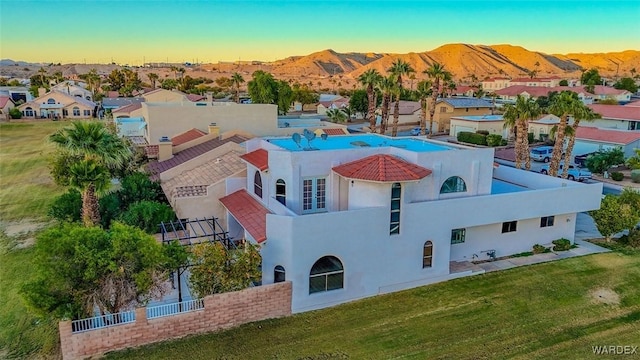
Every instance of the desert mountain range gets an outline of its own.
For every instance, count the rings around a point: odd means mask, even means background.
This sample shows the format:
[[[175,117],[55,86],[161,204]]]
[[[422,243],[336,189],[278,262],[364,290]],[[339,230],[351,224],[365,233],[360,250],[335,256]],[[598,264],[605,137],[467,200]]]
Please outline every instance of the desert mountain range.
[[[240,72],[248,82],[251,72],[259,69],[269,72],[282,79],[293,79],[301,82],[322,81],[324,85],[333,78],[342,82],[343,87],[349,88],[355,84],[355,79],[366,70],[374,68],[384,75],[395,59],[400,58],[409,63],[416,71],[416,79],[426,78],[422,72],[435,62],[443,63],[448,70],[452,72],[457,82],[469,82],[470,75],[475,75],[479,79],[492,76],[527,77],[529,71],[536,70],[537,77],[558,76],[564,78],[579,77],[582,70],[596,68],[603,77],[632,76],[640,73],[640,50],[629,50],[620,52],[594,53],[547,54],[528,50],[520,46],[510,45],[474,45],[457,43],[444,45],[430,51],[402,54],[380,53],[339,53],[330,49],[317,52],[304,56],[294,56],[272,62],[222,62],[215,64],[204,64],[187,68],[189,76],[215,78]],[[69,64],[49,67],[48,72],[61,71],[66,75],[87,73],[91,68],[96,68],[100,73],[107,74],[118,65],[82,64]],[[154,72],[160,74],[160,78],[173,77],[174,73],[167,68],[139,68],[143,81],[147,81],[145,73]],[[17,66],[0,66],[0,74],[12,76],[28,75],[19,73],[24,67]],[[39,69],[40,64],[30,69],[34,73]]]

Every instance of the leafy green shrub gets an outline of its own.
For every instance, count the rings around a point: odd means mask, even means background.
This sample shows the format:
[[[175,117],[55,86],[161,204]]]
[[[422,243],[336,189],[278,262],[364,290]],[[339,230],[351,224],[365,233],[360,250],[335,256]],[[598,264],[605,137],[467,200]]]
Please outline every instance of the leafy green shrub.
[[[110,193],[104,196],[99,199],[99,208],[101,219],[101,224],[104,229],[109,229],[112,221],[116,219],[124,211],[121,207],[118,191],[113,193]]]
[[[123,222],[128,225],[135,226],[151,234],[157,233],[159,230],[158,225],[162,222],[171,221],[175,219],[175,214],[170,206],[154,201],[149,201],[145,200],[132,204],[125,213],[123,213],[120,219]]]
[[[533,143],[534,141],[534,133],[529,132],[528,135],[528,143]]]
[[[146,200],[150,201],[167,202],[159,182],[150,180],[147,174],[141,172],[137,172],[123,178],[121,182],[121,189],[119,190],[119,194],[121,206],[124,209],[128,208],[131,204]]]
[[[552,241],[553,245],[554,243],[553,250],[554,251],[566,251],[570,249],[571,248],[571,244],[569,240],[564,238],[562,238]]]
[[[502,136],[499,134],[490,134],[486,136],[486,141],[488,146],[494,147],[496,146],[500,146],[502,142]]]
[[[631,173],[631,178],[632,182],[636,183],[640,183],[640,169],[636,170],[632,170]]]
[[[539,254],[547,252],[548,250],[547,248],[539,244],[535,244],[534,246],[533,244],[533,254]]]
[[[457,136],[457,140],[460,142],[473,144],[480,145],[487,145],[486,136],[481,134],[469,132],[460,132]]]
[[[489,135],[489,131],[487,130],[477,130],[476,132],[477,134],[481,134],[486,136]]]
[[[620,172],[612,172],[610,175],[613,180],[616,181],[622,181],[624,177],[624,174]]]
[[[502,146],[506,146],[508,143],[507,139],[502,139],[500,145]]]
[[[49,210],[48,215],[58,220],[65,221],[77,222],[81,220],[82,201],[80,192],[75,189],[69,189],[68,192],[57,197],[53,202]]]
[[[21,119],[22,115],[21,111],[18,108],[14,107],[9,110],[9,115],[11,118],[12,119]]]
[[[585,165],[590,171],[594,173],[603,173],[613,166],[621,164],[624,164],[624,154],[619,146],[618,148],[609,149],[590,156],[586,158]]]

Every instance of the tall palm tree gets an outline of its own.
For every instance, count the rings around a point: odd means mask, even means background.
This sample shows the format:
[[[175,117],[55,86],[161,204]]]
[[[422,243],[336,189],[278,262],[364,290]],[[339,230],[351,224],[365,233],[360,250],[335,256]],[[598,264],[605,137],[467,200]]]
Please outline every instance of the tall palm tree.
[[[549,175],[553,176],[557,176],[560,163],[564,150],[564,144],[565,134],[568,123],[568,116],[575,113],[577,108],[584,106],[574,93],[569,91],[564,91],[557,95],[553,100],[548,109],[550,113],[560,117],[560,122],[557,127],[557,131],[555,135],[555,142],[551,160],[549,166]]]
[[[391,96],[394,92],[397,85],[395,78],[391,77],[383,77],[379,83],[378,87],[382,94],[382,115],[379,134],[385,134],[387,127],[389,115],[389,105],[391,100]]]
[[[524,97],[518,95],[515,105],[507,104],[503,116],[505,120],[505,127],[515,127],[516,131],[515,154],[515,165],[517,169],[521,168],[523,161],[525,164],[525,168],[529,171],[531,166],[529,154],[528,131],[528,121],[537,117],[541,112],[539,106],[533,99]]]
[[[45,87],[45,77],[46,71],[42,66],[38,71],[39,75],[40,73],[41,87]]]
[[[415,92],[417,96],[420,100],[421,109],[420,120],[420,134],[425,136],[426,132],[426,115],[427,99],[431,93],[432,89],[431,88],[431,82],[429,80],[425,80],[418,82],[416,92]],[[431,129],[428,130],[431,131]]]
[[[155,73],[151,72],[147,74],[147,76],[151,83],[153,89],[157,88],[156,87],[156,83],[159,78],[159,75]]]
[[[581,120],[588,121],[593,121],[596,119],[601,118],[600,114],[596,113],[591,109],[582,104],[577,106],[573,114],[573,124],[570,126],[572,131],[570,133],[566,132],[568,138],[568,142],[566,151],[565,156],[564,163],[567,164],[571,163],[571,156],[575,143],[575,137]],[[567,178],[569,166],[564,166],[563,169],[562,178]]]
[[[51,135],[48,139],[59,147],[63,155],[72,159],[72,164],[69,168],[68,177],[71,185],[80,189],[82,193],[82,213],[85,226],[91,226],[97,224],[100,219],[97,202],[96,192],[104,188],[103,180],[105,176],[109,178],[112,172],[122,168],[131,161],[132,154],[131,149],[116,135],[112,133],[101,122],[73,122],[71,127],[61,129]]]
[[[399,106],[400,96],[402,92],[403,86],[403,81],[402,76],[408,75],[415,72],[411,65],[401,59],[396,59],[388,70],[396,80],[395,98],[394,111],[394,118],[392,132],[392,136],[397,136],[397,130],[399,119]]]
[[[333,122],[338,123],[342,123],[347,121],[348,117],[347,113],[341,109],[328,109],[326,113],[327,117]]]
[[[231,77],[232,83],[235,89],[235,94],[234,101],[239,104],[239,88],[241,84],[245,82],[245,81],[241,74],[237,72],[234,72]]]
[[[357,79],[365,88],[367,93],[368,105],[366,119],[369,123],[369,126],[372,133],[376,133],[376,123],[375,112],[377,99],[376,98],[376,94],[377,94],[375,90],[382,78],[382,76],[377,70],[373,69],[369,69],[360,75]]]
[[[433,119],[435,112],[435,107],[441,84],[448,80],[452,78],[452,74],[449,71],[445,70],[445,66],[439,63],[434,62],[427,70],[423,71],[432,81],[432,99],[430,109],[430,116],[429,127],[431,131],[429,132],[428,137],[430,138],[433,132],[432,129]]]

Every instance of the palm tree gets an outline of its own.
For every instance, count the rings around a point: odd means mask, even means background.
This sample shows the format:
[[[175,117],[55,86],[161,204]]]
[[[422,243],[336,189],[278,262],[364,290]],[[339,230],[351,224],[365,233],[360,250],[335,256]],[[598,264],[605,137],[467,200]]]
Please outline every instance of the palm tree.
[[[394,92],[394,90],[397,85],[396,80],[392,77],[383,77],[379,83],[378,86],[382,94],[382,116],[379,134],[385,134],[387,128],[389,113],[389,107],[391,96]]]
[[[516,131],[515,155],[515,165],[519,170],[524,160],[526,170],[530,170],[531,167],[529,154],[528,131],[528,121],[538,116],[541,112],[539,106],[533,99],[524,97],[518,95],[515,105],[507,104],[503,116],[505,120],[505,127],[515,127]]]
[[[159,78],[159,75],[155,73],[151,72],[152,73],[148,73],[147,76],[151,83],[153,89],[157,88],[156,87],[156,83]]]
[[[357,80],[365,87],[367,93],[368,105],[366,119],[369,123],[369,126],[372,133],[375,133],[376,129],[376,123],[375,112],[377,99],[376,98],[376,93],[375,89],[378,85],[382,78],[382,76],[377,70],[373,69],[369,69],[360,75]]]
[[[444,82],[452,78],[452,74],[445,69],[444,65],[434,62],[428,69],[423,72],[433,81],[432,86],[432,103],[430,109],[430,116],[429,127],[430,131],[428,135],[429,139],[431,137],[433,132],[432,129],[433,119],[435,112],[435,107],[437,99],[440,89],[441,82]]]
[[[565,155],[564,163],[567,164],[571,163],[571,156],[575,143],[575,136],[581,120],[589,121],[593,121],[596,119],[601,118],[600,114],[593,112],[593,110],[587,107],[582,103],[580,107],[579,104],[574,111],[573,116],[574,122],[570,127],[572,131],[566,133],[569,140],[568,141],[567,147]],[[563,169],[562,178],[567,178],[569,166],[564,166]]]
[[[397,130],[399,119],[399,105],[400,97],[403,88],[403,84],[402,75],[408,75],[415,72],[411,65],[401,59],[397,59],[388,70],[392,75],[396,81],[397,87],[395,91],[394,118],[392,132],[392,136],[397,136]]]
[[[231,77],[232,83],[234,86],[235,90],[235,94],[234,101],[239,104],[239,88],[241,84],[245,82],[245,81],[241,74],[237,72],[234,72]]]
[[[327,110],[326,115],[330,118],[332,122],[338,123],[342,123],[346,121],[348,117],[348,115],[341,109],[331,109]]]
[[[568,91],[564,91],[557,95],[553,100],[548,109],[549,112],[561,118],[557,127],[557,131],[555,135],[555,141],[551,161],[549,165],[549,175],[553,176],[557,176],[560,163],[563,153],[565,134],[568,123],[568,117],[575,112],[580,106],[584,106],[577,97],[575,93]]]
[[[41,87],[45,87],[45,77],[46,71],[42,66],[38,71],[39,75],[40,73]]]
[[[97,73],[97,69],[93,68],[85,75],[85,79],[87,82],[87,84],[92,92],[94,97],[96,96],[101,85],[101,78]]]
[[[72,159],[72,164],[69,168],[68,177],[71,185],[80,189],[82,193],[82,213],[85,226],[91,226],[99,223],[100,216],[98,210],[96,191],[102,190],[107,184],[103,184],[105,177],[110,178],[111,172],[121,169],[130,162],[132,155],[131,149],[116,135],[112,133],[101,122],[73,122],[71,127],[61,129],[50,136],[49,140],[59,147],[63,156]]]
[[[420,101],[421,108],[420,123],[420,134],[425,136],[426,132],[426,111],[427,99],[431,93],[432,89],[431,88],[431,82],[428,80],[422,80],[417,85],[416,94]],[[431,129],[428,130],[431,131]]]

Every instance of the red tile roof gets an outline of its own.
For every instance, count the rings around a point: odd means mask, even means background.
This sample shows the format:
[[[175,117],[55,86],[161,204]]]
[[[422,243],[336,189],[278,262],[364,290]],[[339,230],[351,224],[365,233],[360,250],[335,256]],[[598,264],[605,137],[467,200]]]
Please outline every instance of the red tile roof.
[[[159,153],[159,146],[157,145],[148,145],[145,147],[145,151],[148,158],[157,158]]]
[[[204,154],[228,142],[234,142],[238,144],[246,141],[247,139],[240,136],[236,135],[223,140],[215,139],[210,140],[198,145],[188,148],[177,153],[170,159],[159,162],[152,162],[147,165],[147,170],[150,172],[153,179],[157,179],[160,173],[164,172],[179,165],[196,157]]]
[[[586,105],[590,108],[595,112],[600,114],[604,118],[620,120],[640,120],[640,108],[631,106],[616,105],[594,104]]]
[[[392,155],[382,154],[367,157],[334,167],[333,171],[346,178],[363,180],[367,181],[384,182],[411,181],[417,181],[431,174],[431,170],[422,167],[408,162]]]
[[[142,107],[141,103],[131,103],[133,104],[126,105],[112,111],[113,112],[124,112],[129,113],[136,110],[141,108]]]
[[[632,107],[640,107],[640,100],[634,100],[636,101],[632,101],[626,104],[625,105],[625,106]]]
[[[198,129],[193,128],[189,130],[175,136],[171,139],[173,146],[178,146],[190,141],[201,137],[208,134]]]
[[[4,108],[9,101],[13,102],[10,97],[2,96],[0,96],[0,108]]]
[[[325,134],[330,135],[344,135],[346,134],[343,129],[339,128],[331,128],[329,129],[324,129],[322,130]]]
[[[619,130],[607,130],[599,128],[581,126],[577,128],[576,134],[576,138],[579,139],[610,143],[624,145],[640,140],[640,132]]]
[[[253,165],[257,168],[262,171],[266,170],[268,167],[268,152],[263,149],[259,149],[248,153],[241,156],[241,159]]]
[[[246,191],[243,189],[221,198],[220,201],[231,214],[238,222],[259,244],[266,240],[266,214],[272,213]]]
[[[204,100],[206,100],[206,96],[204,96],[196,94],[187,94],[186,96],[189,101],[194,102],[198,102]]]

